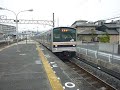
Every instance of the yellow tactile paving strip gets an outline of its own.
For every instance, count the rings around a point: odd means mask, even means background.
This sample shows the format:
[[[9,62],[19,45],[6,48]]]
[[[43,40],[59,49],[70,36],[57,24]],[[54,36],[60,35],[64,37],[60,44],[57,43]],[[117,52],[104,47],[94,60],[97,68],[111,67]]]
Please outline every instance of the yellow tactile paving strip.
[[[41,59],[46,72],[50,83],[52,88],[52,90],[63,90],[63,88],[60,82],[57,78],[57,77],[54,72],[51,68],[51,66],[49,64],[47,59],[44,55],[42,51],[39,47],[37,43],[37,49],[39,53],[39,55]]]

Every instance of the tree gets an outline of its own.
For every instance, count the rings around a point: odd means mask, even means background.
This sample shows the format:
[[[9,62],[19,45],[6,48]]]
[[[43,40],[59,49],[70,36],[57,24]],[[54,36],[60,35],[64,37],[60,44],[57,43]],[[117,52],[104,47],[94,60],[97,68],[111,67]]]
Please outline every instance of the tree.
[[[105,43],[109,43],[110,39],[110,36],[106,33],[104,34],[100,37],[99,36],[99,41]]]

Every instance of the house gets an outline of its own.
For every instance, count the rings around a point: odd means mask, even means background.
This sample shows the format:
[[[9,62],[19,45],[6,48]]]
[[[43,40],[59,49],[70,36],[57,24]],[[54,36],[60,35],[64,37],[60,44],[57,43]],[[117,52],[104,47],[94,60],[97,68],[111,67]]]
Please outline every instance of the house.
[[[119,34],[120,29],[120,25],[118,23],[111,21],[113,22],[105,23],[105,22],[100,25],[99,25],[95,28],[99,31],[102,31],[107,33],[110,37],[110,41],[108,42],[113,43],[118,43],[119,39],[119,36],[120,32]]]
[[[99,37],[100,37],[105,34],[109,35],[110,40],[109,43],[118,43],[120,40],[119,41],[120,35],[120,22],[119,20],[110,22],[105,23],[107,22],[104,20],[100,20],[93,23],[94,22],[89,22],[85,20],[77,20],[79,21],[75,21],[71,26],[71,27],[76,28],[77,32],[77,36],[79,41],[88,42],[92,42],[99,41]]]
[[[76,28],[77,32],[77,35],[78,41],[87,42],[89,42],[98,41],[98,36],[102,34],[105,34],[103,33],[105,32],[96,30],[96,26],[93,22],[89,22],[85,20],[77,20],[79,21],[75,21],[71,26],[71,27]]]

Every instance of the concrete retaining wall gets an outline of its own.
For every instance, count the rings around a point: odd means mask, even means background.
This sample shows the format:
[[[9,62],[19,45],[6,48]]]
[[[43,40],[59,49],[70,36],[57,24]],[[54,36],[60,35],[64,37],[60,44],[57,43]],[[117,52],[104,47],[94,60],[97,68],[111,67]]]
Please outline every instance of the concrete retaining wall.
[[[99,49],[100,51],[104,51],[112,53],[116,53],[117,55],[118,51],[118,45],[116,44],[105,43],[104,45],[104,43],[100,43],[99,45]]]
[[[93,57],[81,54],[78,54],[77,52],[77,56],[79,56],[79,57],[84,59],[97,65],[99,65],[110,70],[114,71],[118,73],[120,73],[120,65],[114,63],[108,62],[105,60],[93,58]]]

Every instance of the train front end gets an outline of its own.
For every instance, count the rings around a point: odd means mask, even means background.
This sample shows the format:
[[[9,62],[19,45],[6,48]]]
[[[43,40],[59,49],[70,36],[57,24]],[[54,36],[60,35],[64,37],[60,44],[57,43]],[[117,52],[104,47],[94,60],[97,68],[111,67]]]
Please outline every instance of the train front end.
[[[53,35],[52,42],[53,40],[52,45],[52,52],[54,52],[59,55],[61,56],[59,57],[69,58],[74,56],[76,51],[76,29],[68,27],[57,27],[59,28],[54,28],[53,31]]]

